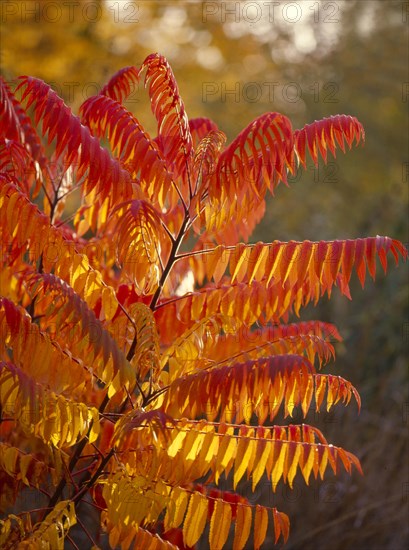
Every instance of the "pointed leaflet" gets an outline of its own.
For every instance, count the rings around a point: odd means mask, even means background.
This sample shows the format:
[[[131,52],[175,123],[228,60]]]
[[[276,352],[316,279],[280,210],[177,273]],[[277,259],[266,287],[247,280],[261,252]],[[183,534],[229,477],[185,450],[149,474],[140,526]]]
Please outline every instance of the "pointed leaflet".
[[[52,444],[57,447],[73,445],[86,435],[92,421],[92,430],[90,434],[90,442],[95,441],[99,434],[100,428],[98,411],[93,407],[89,407],[84,403],[66,397],[61,394],[57,395],[28,375],[21,368],[10,363],[0,361],[0,401],[2,409],[7,411],[8,416],[12,416],[26,435],[34,435],[42,440],[47,444]]]
[[[138,85],[139,81],[139,70],[133,66],[128,66],[121,69],[115,73],[101,90],[99,95],[104,95],[113,99],[121,103],[123,103],[135,89]]]
[[[148,201],[136,200],[129,203],[122,203],[114,212],[118,216],[117,210],[120,209],[122,213],[116,227],[117,231],[117,248],[118,258],[124,270],[141,294],[152,294],[158,286],[161,273],[161,243],[168,238],[162,227],[160,215]]]
[[[221,550],[225,545],[231,525],[232,515],[232,510],[230,504],[225,502],[221,499],[215,499],[213,510],[210,522],[209,543],[211,550]]]
[[[193,118],[188,121],[193,143],[193,146],[195,150],[199,144],[202,139],[211,132],[218,132],[219,130],[217,124],[211,120],[202,116],[197,118]]]
[[[258,459],[257,454],[257,442],[254,436],[254,429],[244,426],[240,428],[239,434],[240,438],[238,442],[236,453],[233,481],[233,488],[236,490],[238,484],[245,472],[251,472],[254,462]]]
[[[193,145],[187,116],[185,110],[173,72],[166,59],[158,54],[151,54],[145,60],[140,69],[140,73],[146,69],[145,82],[150,97],[152,111],[158,121],[158,144],[168,164],[168,169],[172,171],[175,176],[190,177]],[[186,188],[182,188],[183,194],[187,199]]]
[[[266,534],[268,525],[268,514],[267,509],[259,505],[256,505],[255,513],[254,526],[254,549],[258,550],[263,543],[265,539]]]
[[[134,368],[137,378],[141,383],[149,373],[151,377],[156,377],[159,372],[159,357],[160,353],[159,346],[160,346],[159,337],[154,317],[150,308],[142,303],[136,303],[128,308],[128,312],[133,320],[135,333],[134,337],[136,344],[131,363]]]
[[[0,75],[0,117],[2,121],[1,135],[9,140],[14,140],[22,144],[27,149],[33,160],[36,160],[42,168],[45,168],[47,161],[45,157],[43,146],[40,139],[29,118],[21,104],[16,98],[3,78]]]
[[[220,150],[226,139],[225,133],[218,131],[210,131],[206,136],[202,138],[196,149],[193,164],[193,193],[195,196],[190,205],[192,219],[195,214],[200,215],[204,205],[211,179],[214,179],[216,174],[216,165]],[[200,225],[196,230],[200,233]]]
[[[31,187],[36,178],[36,167],[32,157],[25,147],[16,141],[8,139],[0,139],[0,172],[9,177],[9,181],[19,182],[19,186],[28,196]],[[38,177],[37,179],[38,183],[33,193],[35,197],[41,183]]]
[[[237,506],[236,518],[235,531],[233,545],[233,550],[242,550],[246,543],[250,534],[252,521],[252,511],[251,507],[245,506],[239,503]]]
[[[1,441],[0,446],[0,469],[4,470],[9,476],[13,477],[17,480],[21,480],[24,484],[28,486],[32,485],[38,487],[40,483],[45,481],[53,469],[40,459],[32,453],[25,453],[19,449]]]
[[[206,260],[222,251],[223,266],[227,266],[232,275],[231,282],[237,281],[249,284],[251,280],[266,281],[267,286],[271,284],[287,284],[294,291],[303,288],[303,305],[313,298],[316,302],[326,291],[330,293],[333,285],[342,282],[347,285],[351,274],[351,268],[345,268],[345,261],[352,257],[351,267],[353,264],[363,284],[367,263],[375,277],[374,248],[384,261],[384,255],[390,251],[398,264],[399,253],[404,259],[409,255],[401,242],[390,238],[377,236],[353,241],[323,241],[310,243],[306,249],[305,243],[292,241],[287,243],[276,241],[270,244],[250,245],[239,244],[231,247],[221,245],[212,250],[204,250],[187,259],[190,268],[196,275],[198,262],[202,261],[207,279],[212,279],[220,261],[215,264]],[[258,270],[253,269],[261,253],[265,257],[259,264]]]
[[[226,193],[229,198],[234,199],[234,193],[238,193],[239,198],[254,190],[261,199],[267,190],[273,191],[279,180],[286,181],[286,171],[292,167],[292,156],[293,140],[291,123],[288,118],[281,114],[272,112],[261,115],[248,125],[222,153],[217,166],[217,187],[211,190],[211,195],[216,197],[219,192]],[[252,188],[248,188],[251,183]]]
[[[209,191],[212,206],[210,212],[206,214],[207,222],[206,227],[208,231],[223,228],[234,219],[240,226],[240,220],[247,218],[251,211],[254,218],[254,212],[263,200],[268,188],[272,193],[280,180],[286,182],[287,176],[287,171],[292,169],[293,140],[291,123],[286,117],[278,113],[266,113],[251,122],[221,154],[216,169],[216,179]]]
[[[213,421],[220,413],[220,420],[234,421],[235,417],[239,423],[244,418],[248,423],[253,413],[261,414],[263,420],[272,400],[272,396],[280,391],[279,405],[285,394],[286,403],[290,396],[281,389],[286,390],[290,385],[290,381],[296,379],[302,387],[307,379],[309,373],[314,373],[315,369],[307,359],[297,355],[279,355],[259,359],[199,372],[177,380],[172,384],[166,394],[163,409],[166,413],[176,417],[192,415],[193,409],[198,414],[207,414]],[[230,395],[240,396],[238,403],[241,407],[228,408],[224,405],[230,402]],[[293,396],[292,403],[297,402]],[[185,395],[191,396],[186,400]]]
[[[167,506],[166,513],[164,520],[164,530],[167,531],[171,528],[178,528],[181,524],[184,518],[189,500],[191,495],[183,488],[179,487],[173,487],[169,496],[170,500]]]
[[[114,376],[119,372],[122,384],[133,380],[132,372],[123,352],[119,349],[115,340],[100,321],[96,317],[95,313],[88,305],[68,284],[52,274],[43,274],[30,277],[28,284],[35,306],[34,310],[37,316],[46,318],[41,320],[41,324],[46,323],[45,328],[52,326],[61,326],[57,338],[62,346],[66,346],[70,340],[70,352],[79,357],[100,376],[101,380],[107,384],[112,383],[112,378],[108,376],[107,362],[111,362]]]
[[[137,119],[122,105],[109,97],[99,95],[87,99],[80,107],[82,123],[89,127],[93,134],[100,138],[107,138],[113,153],[121,164],[140,184],[142,190],[152,202],[162,208],[165,204],[169,207],[176,205],[179,197],[172,185],[172,177],[167,168],[166,163],[155,141],[151,139]]]
[[[86,175],[83,185],[84,194],[88,194],[95,189],[97,193],[97,200],[102,202],[108,197],[112,205],[118,197],[123,200],[132,196],[133,192],[133,186],[129,174],[121,168],[117,161],[113,160],[105,149],[101,147],[98,140],[90,134],[89,129],[81,125],[80,121],[49,86],[40,80],[32,77],[22,77],[18,88],[23,90],[22,102],[27,99],[27,108],[33,104],[36,123],[43,118],[42,130],[44,135],[47,132],[55,134],[57,157],[63,156],[66,167],[75,166],[77,180]]]
[[[197,492],[194,492],[191,497],[183,526],[183,535],[185,546],[194,546],[197,542],[202,534],[205,527],[208,511],[208,501],[206,497]]]
[[[87,256],[78,252],[73,241],[66,238],[62,227],[55,227],[51,225],[47,216],[39,210],[37,206],[29,201],[25,195],[21,193],[17,187],[11,183],[5,183],[0,186],[0,227],[3,236],[16,252],[16,259],[22,251],[18,248],[22,246],[29,251],[29,262],[35,263],[40,257],[42,261],[42,267],[45,272],[53,272],[68,283],[87,303],[89,307],[93,308],[102,293],[109,294],[110,298],[105,300],[118,305],[112,288],[108,287],[103,281],[100,273],[91,267]],[[19,216],[14,215],[16,210],[20,212]],[[11,257],[8,264],[13,263]],[[105,319],[109,317],[105,311]]]
[[[64,540],[70,528],[74,526],[77,522],[74,503],[68,500],[58,502],[50,513],[46,517],[43,521],[34,526],[34,530],[30,533],[26,533],[22,542],[27,542],[26,548],[49,548],[62,549],[64,546]]]
[[[275,543],[276,545],[281,535],[286,543],[287,539],[288,540],[290,524],[289,519],[287,515],[279,511],[275,508],[272,509],[274,523],[275,537]]]
[[[181,375],[218,366],[229,365],[253,359],[274,355],[292,354],[305,355],[312,364],[316,358],[320,367],[336,356],[333,345],[323,338],[314,334],[285,335],[284,337],[274,337],[275,334],[279,334],[275,326],[268,326],[254,330],[248,329],[246,325],[229,327],[227,317],[220,316],[221,322],[219,327],[218,320],[214,319],[214,323],[205,318],[204,323],[196,323],[169,347],[162,356],[163,366],[170,358],[172,363],[169,367],[169,381],[173,382]]]
[[[26,374],[30,376],[40,384],[48,385],[56,393],[83,388],[86,384],[90,382],[92,377],[83,364],[61,349],[46,333],[42,332],[23,309],[4,298],[0,298],[0,325],[3,329],[5,349],[0,351],[7,361],[9,359],[7,350],[12,350],[12,360],[23,367]]]
[[[365,133],[361,124],[355,117],[344,115],[335,115],[306,125],[300,130],[294,131],[295,146],[295,150],[304,168],[306,167],[306,152],[308,151],[315,165],[318,164],[319,155],[327,162],[327,150],[329,149],[335,158],[336,155],[335,150],[338,145],[344,153],[345,151],[344,140],[351,149],[354,139],[357,144],[365,139]]]
[[[128,431],[118,443],[117,449],[120,453],[127,452],[128,459],[140,448],[144,449],[143,460],[149,459],[155,465],[153,475],[160,478],[173,485],[192,482],[211,473],[216,485],[223,472],[227,477],[232,468],[236,471],[243,470],[242,461],[246,453],[239,449],[239,444],[242,439],[249,442],[242,425],[212,423],[204,420],[196,421],[181,419],[172,424],[167,422],[166,435],[156,429],[154,436],[148,424]],[[274,426],[256,430],[250,438],[250,448],[256,446],[255,456],[252,449],[245,468],[249,477],[254,472],[259,479],[262,475],[257,458],[262,459],[264,471],[272,483],[274,491],[280,480],[291,483],[297,470],[301,471],[307,484],[311,473],[316,477],[323,474],[329,465],[335,473],[340,463],[350,473],[353,465],[360,470],[359,460],[350,453],[328,444],[321,432],[315,428],[304,424],[300,426],[290,425],[286,427]],[[193,448],[195,454],[187,458]],[[152,444],[159,438],[160,443]]]

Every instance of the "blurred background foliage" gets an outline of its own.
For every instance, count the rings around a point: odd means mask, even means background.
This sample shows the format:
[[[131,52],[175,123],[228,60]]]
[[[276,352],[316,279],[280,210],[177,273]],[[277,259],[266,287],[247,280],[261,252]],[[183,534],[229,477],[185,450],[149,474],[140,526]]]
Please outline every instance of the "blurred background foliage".
[[[383,234],[408,242],[408,155],[409,145],[408,2],[375,0],[273,2],[83,1],[52,2],[45,0],[24,2],[6,0],[2,2],[2,75],[9,81],[24,73],[47,80],[76,112],[83,100],[96,93],[113,73],[127,65],[140,65],[148,54],[157,51],[167,57],[175,73],[189,117],[204,116],[214,119],[230,140],[261,112],[278,111],[289,116],[296,128],[321,117],[344,113],[356,116],[366,128],[366,144],[334,159],[291,178],[289,189],[282,185],[268,202],[267,213],[251,241],[353,238]],[[313,413],[306,419],[321,428],[330,441],[359,455],[366,475],[327,479],[308,488],[297,477],[294,492],[280,486],[273,497],[267,479],[256,497],[291,514],[292,530],[288,549],[398,549],[409,547],[408,510],[409,506],[408,443],[409,406],[407,365],[409,336],[407,267],[393,268],[385,279],[380,271],[375,285],[369,280],[363,293],[354,280],[351,303],[337,295],[303,311],[302,319],[315,318],[336,323],[346,341],[337,347],[338,359],[330,371],[344,376],[357,386],[363,399],[361,416],[357,416],[354,405],[320,417]],[[144,91],[136,89],[127,104],[151,133],[155,130]],[[240,488],[247,493],[249,483]]]

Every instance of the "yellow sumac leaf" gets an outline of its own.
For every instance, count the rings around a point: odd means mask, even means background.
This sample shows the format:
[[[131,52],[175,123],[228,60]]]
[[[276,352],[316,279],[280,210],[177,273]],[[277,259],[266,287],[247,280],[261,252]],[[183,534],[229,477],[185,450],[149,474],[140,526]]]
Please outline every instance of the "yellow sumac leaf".
[[[326,385],[326,381],[327,381],[326,377],[321,375],[317,375],[316,378],[315,396],[316,404],[316,410],[319,411],[324,398]]]
[[[236,247],[235,254],[230,260],[230,267],[232,272],[231,281],[233,283],[237,277],[240,271],[240,269],[243,265],[246,268],[248,265],[248,252],[245,245],[243,243],[239,243]]]
[[[328,451],[327,447],[323,446],[320,454],[320,458],[319,473],[322,480],[324,477],[325,470],[327,466],[328,462]],[[322,447],[318,448],[321,449],[321,448]]]
[[[273,467],[271,475],[273,487],[276,487],[278,482],[283,474],[287,475],[286,468],[286,463],[287,447],[285,441],[279,445],[281,446],[279,454]]]
[[[69,430],[71,425],[70,410],[62,396],[59,396],[56,404],[60,419],[60,440],[62,444],[71,443],[71,435],[68,439],[69,434]]]
[[[115,526],[114,526],[109,533],[109,543],[112,548],[116,548],[118,546],[120,537],[120,533],[119,529]]]
[[[238,442],[235,460],[233,484],[234,489],[236,489],[238,483],[242,477],[252,457],[256,451],[257,441],[249,439],[247,440],[243,437]],[[252,437],[254,433],[254,429],[250,429],[247,434],[248,437]]]
[[[30,465],[33,459],[32,455],[28,454],[20,456],[19,466],[20,468],[20,472],[21,478],[23,482],[24,483],[29,486],[29,482],[27,478],[27,472]]]
[[[202,494],[195,492],[190,499],[188,509],[183,526],[183,538],[186,546],[194,546],[203,532],[206,522],[208,510],[208,501]]]
[[[71,427],[71,433],[72,441],[76,441],[79,434],[83,431],[85,427],[83,421],[82,415],[82,411],[79,403],[73,403],[71,409],[71,416],[72,420]]]
[[[235,456],[237,444],[236,440],[233,435],[234,433],[234,428],[230,427],[226,429],[225,434],[222,438],[219,446],[219,450],[216,461],[215,470],[215,480],[217,484],[219,477],[222,472],[230,468]]]
[[[314,388],[314,380],[313,376],[308,376],[308,380],[301,398],[302,399],[301,403],[302,411],[305,418],[307,414],[312,400],[312,399]]]
[[[10,475],[14,475],[16,470],[16,463],[18,456],[18,449],[14,447],[8,447],[4,452],[2,459],[3,464],[7,473]]]
[[[104,382],[109,384],[108,389],[108,397],[110,398],[117,393],[119,384],[118,376],[113,374],[113,363],[111,357],[106,364],[101,378]],[[111,383],[108,382],[111,381]]]
[[[292,484],[297,471],[297,467],[298,467],[300,461],[300,457],[302,457],[303,448],[301,443],[292,443],[290,444],[295,445],[295,451],[292,457],[292,460],[290,465],[289,466],[287,477],[290,488],[292,488]]]
[[[202,447],[206,450],[206,455],[202,456],[202,460],[204,464],[209,464],[218,453],[219,445],[219,439],[214,433],[210,433],[206,435],[206,438]]]
[[[289,415],[292,416],[294,408],[294,406],[298,404],[298,394],[302,392],[300,392],[300,379],[293,376],[289,379],[288,383],[290,386],[290,391],[287,390],[286,394],[285,409],[285,416]]]
[[[304,443],[302,444],[303,448],[303,453],[304,457],[303,464],[301,468],[302,473],[304,478],[307,485],[309,484],[309,479],[314,463],[315,459],[315,455],[316,445]]]
[[[177,528],[182,523],[186,510],[189,499],[190,494],[185,490],[179,487],[175,487],[172,491],[168,505],[164,521],[164,527],[165,531],[171,528]]]
[[[239,503],[237,505],[235,532],[233,544],[233,550],[242,550],[244,547],[248,539],[250,533],[252,520],[252,510],[250,506],[245,506]]]
[[[135,538],[135,530],[137,534],[137,538],[140,532],[139,526],[137,529],[132,526],[126,526],[128,527],[122,529],[121,534],[121,550],[129,550],[130,547]],[[135,544],[136,546],[136,542],[135,540]]]
[[[77,229],[77,233],[79,237],[83,236],[88,230],[90,226],[89,225],[88,221],[84,219],[81,219],[78,224]]]
[[[95,442],[98,437],[100,433],[101,429],[98,410],[93,407],[89,409],[89,412],[92,418],[92,423],[90,432],[89,437],[89,442],[91,443]]]
[[[184,442],[183,449],[184,459],[187,461],[194,461],[199,454],[202,447],[203,442],[205,438],[205,434],[194,431],[190,431],[187,436]]]
[[[54,445],[57,445],[60,439],[59,434],[58,423],[59,425],[58,408],[56,412],[54,404],[51,400],[48,400],[45,405],[43,409],[43,418],[41,423],[37,427],[39,435],[48,443],[53,442]]]
[[[328,375],[327,380],[327,413],[330,409],[336,402],[339,399],[338,394],[339,383],[338,379],[330,375]],[[337,385],[337,387],[334,386]]]
[[[115,297],[113,290],[108,287],[102,288],[101,300],[102,298],[102,305],[104,312],[106,320],[112,320],[115,314],[118,307],[118,303]]]
[[[265,539],[268,525],[268,514],[267,509],[260,505],[256,505],[255,513],[254,526],[254,550],[258,550],[263,543]]]
[[[88,304],[91,309],[94,307],[100,296],[100,285],[98,279],[101,275],[95,271],[89,271],[84,291],[84,299]]]
[[[167,449],[167,454],[171,457],[175,457],[178,452],[181,448],[184,441],[187,435],[187,431],[185,430],[180,430],[178,434],[176,436],[173,441]]]
[[[33,545],[27,548],[48,548],[58,550],[64,550],[64,541],[65,535],[76,522],[75,506],[73,501],[60,501],[41,523],[37,524],[37,527],[30,537],[30,542]]]
[[[210,529],[209,538],[210,550],[221,550],[226,542],[230,529],[232,516],[232,512],[230,504],[218,498],[214,503],[214,507],[210,523]]]
[[[261,439],[257,443],[257,458],[252,474],[252,491],[254,491],[266,468],[267,462],[273,446],[269,443]],[[267,437],[271,436],[268,432]]]
[[[253,262],[249,263],[254,265],[248,275],[250,284],[254,278],[256,278],[257,273],[263,272],[265,266],[265,262],[269,251],[268,247],[263,245],[263,243],[259,242],[254,246],[252,253],[252,258]]]

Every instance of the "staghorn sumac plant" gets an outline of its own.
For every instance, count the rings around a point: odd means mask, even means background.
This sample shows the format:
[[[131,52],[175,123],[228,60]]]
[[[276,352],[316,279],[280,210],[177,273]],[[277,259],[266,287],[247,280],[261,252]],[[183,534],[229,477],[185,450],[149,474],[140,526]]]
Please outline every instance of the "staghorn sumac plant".
[[[248,243],[251,233],[265,212],[265,197],[309,158],[315,163],[364,140],[364,129],[355,117],[341,115],[330,117],[295,130],[286,116],[270,112],[256,118],[229,144],[214,122],[206,118],[188,119],[172,70],[164,57],[154,53],[138,68],[130,66],[118,72],[98,94],[84,101],[77,118],[49,86],[36,78],[23,76],[15,90],[1,80],[0,202],[1,266],[0,328],[2,336],[0,366],[1,433],[0,464],[2,520],[0,538],[2,548],[62,548],[80,538],[81,546],[150,549],[195,547],[209,523],[209,547],[243,549],[252,536],[254,549],[262,546],[270,523],[275,543],[289,536],[289,518],[283,511],[253,503],[235,491],[243,475],[250,479],[253,491],[266,475],[274,491],[281,482],[291,486],[298,472],[305,480],[324,476],[327,470],[361,471],[359,460],[352,453],[329,444],[320,430],[308,424],[274,425],[278,411],[291,419],[294,410],[327,409],[354,398],[360,406],[359,392],[346,379],[317,371],[335,356],[332,341],[342,339],[334,325],[318,321],[289,323],[291,316],[336,288],[350,298],[349,281],[354,270],[364,286],[367,269],[374,279],[378,260],[386,273],[389,255],[397,262],[408,255],[400,241],[380,236],[354,240]],[[134,84],[143,79],[158,126],[157,137],[151,137],[124,104]],[[85,524],[86,507],[100,518],[92,528]],[[220,480],[231,484],[231,491],[220,491]],[[27,495],[37,495],[33,507]]]

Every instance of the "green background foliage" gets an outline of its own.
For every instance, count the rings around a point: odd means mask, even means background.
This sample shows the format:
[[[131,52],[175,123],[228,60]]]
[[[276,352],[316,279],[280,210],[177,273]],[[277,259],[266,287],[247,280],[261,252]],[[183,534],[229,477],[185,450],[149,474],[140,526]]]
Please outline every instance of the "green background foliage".
[[[22,74],[37,76],[50,83],[75,111],[85,98],[95,93],[115,71],[127,65],[138,65],[154,50],[166,56],[174,70],[189,117],[204,116],[212,118],[230,139],[259,114],[276,110],[290,117],[295,127],[340,112],[358,117],[366,131],[366,147],[357,149],[290,179],[291,190],[282,186],[268,203],[267,214],[251,240],[312,240],[387,235],[408,243],[408,104],[408,3],[378,0],[318,2],[208,2],[90,1],[58,3],[49,1],[23,2],[5,0],[2,4],[2,75],[9,81]],[[409,420],[407,369],[409,334],[407,272],[403,266],[360,292],[357,280],[352,286],[352,304],[335,294],[330,302],[324,301],[316,308],[310,306],[302,317],[335,322],[346,341],[337,347],[338,359],[334,370],[356,385],[364,399],[360,417],[352,407],[313,420],[329,439],[359,455],[366,477],[327,479],[308,488],[295,482],[295,491],[271,495],[268,481],[258,495],[266,504],[285,508],[292,518],[292,534],[287,548],[327,548],[330,540],[332,549],[383,548],[405,548],[409,542],[408,509],[407,431]],[[143,90],[135,90],[128,105],[149,130],[154,129]]]

